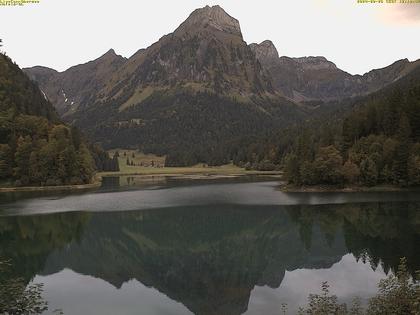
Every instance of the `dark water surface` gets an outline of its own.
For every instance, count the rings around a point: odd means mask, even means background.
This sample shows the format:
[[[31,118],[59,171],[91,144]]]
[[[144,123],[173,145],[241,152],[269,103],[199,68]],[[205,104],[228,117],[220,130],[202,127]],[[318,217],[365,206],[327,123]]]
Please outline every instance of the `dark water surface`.
[[[22,277],[28,282],[41,282],[45,284],[45,298],[49,301],[51,309],[61,308],[66,315],[110,314],[228,314],[280,314],[281,303],[286,303],[291,311],[305,305],[308,293],[318,291],[322,281],[327,281],[343,303],[358,295],[365,300],[376,293],[377,282],[395,269],[400,257],[407,257],[410,272],[420,268],[420,194],[415,192],[371,193],[283,193],[278,190],[278,182],[253,179],[236,179],[188,181],[174,181],[163,178],[154,178],[145,183],[134,178],[105,179],[102,189],[81,194],[0,194],[0,256],[13,259],[13,275]]]

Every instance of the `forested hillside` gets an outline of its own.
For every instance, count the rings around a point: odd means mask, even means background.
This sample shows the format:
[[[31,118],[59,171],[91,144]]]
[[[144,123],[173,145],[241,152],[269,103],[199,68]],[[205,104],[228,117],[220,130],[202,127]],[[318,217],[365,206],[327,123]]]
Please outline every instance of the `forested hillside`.
[[[109,148],[130,147],[139,148],[142,152],[168,156],[165,163],[169,166],[193,165],[202,161],[212,165],[228,164],[233,153],[243,145],[242,141],[257,136],[262,138],[268,130],[278,128],[286,124],[291,119],[299,120],[305,114],[292,103],[286,101],[281,105],[268,99],[253,103],[239,102],[235,99],[221,96],[207,92],[192,93],[191,90],[180,89],[153,93],[141,106],[136,106],[119,113],[118,106],[113,103],[105,104],[101,107],[92,107],[85,113],[78,113],[73,116],[77,121],[77,126],[85,126],[84,131],[91,139],[100,139],[104,147]],[[98,122],[94,127],[88,121],[94,120]],[[117,116],[121,121],[115,122]]]
[[[57,72],[51,69],[37,67],[25,69],[29,76],[38,82],[65,121],[81,129],[91,141],[98,142],[105,148],[112,149],[124,147],[167,156],[167,165],[174,166],[194,165],[199,162],[218,165],[230,162],[233,153],[246,140],[254,136],[261,136],[273,129],[283,128],[291,122],[299,121],[305,116],[304,109],[274,91],[269,77],[244,39],[238,21],[218,6],[196,9],[173,33],[164,36],[158,41],[146,49],[141,49],[128,59],[118,56],[112,50],[94,61],[73,67],[63,72]]]
[[[38,88],[19,68],[9,57],[0,53],[0,181],[16,186],[29,185],[43,185],[81,184],[90,182],[96,168],[94,159],[91,154],[85,141],[77,130],[69,127],[60,122],[53,107]],[[95,156],[98,161],[102,158],[96,152]]]
[[[338,123],[330,120],[338,115],[335,111],[345,112],[355,103],[344,99],[354,97],[364,98],[369,94],[384,88],[409,74],[419,65],[420,61],[400,60],[385,68],[373,70],[363,75],[352,75],[338,68],[335,64],[323,57],[306,57],[298,58],[280,57],[271,41],[248,45],[243,38],[239,21],[217,6],[207,6],[196,10],[173,32],[162,37],[157,42],[127,58],[118,55],[112,49],[97,59],[71,68],[62,72],[40,66],[24,69],[30,78],[36,81],[56,108],[63,120],[83,131],[90,141],[101,144],[106,149],[126,148],[166,156],[167,166],[184,166],[199,163],[219,165],[231,162],[250,168],[266,170],[280,167],[294,140],[302,131],[305,121],[311,121],[306,140],[316,138],[317,118],[322,124],[322,131],[337,136]],[[326,121],[330,121],[334,127],[328,129]]]
[[[317,124],[313,121],[298,132],[290,146],[285,161],[285,170],[289,182],[298,185],[331,184],[339,184],[373,186],[379,184],[395,184],[401,186],[420,186],[420,67],[390,86],[367,97],[354,101],[351,105],[353,109],[348,114],[332,116],[336,119],[327,119],[316,128]]]

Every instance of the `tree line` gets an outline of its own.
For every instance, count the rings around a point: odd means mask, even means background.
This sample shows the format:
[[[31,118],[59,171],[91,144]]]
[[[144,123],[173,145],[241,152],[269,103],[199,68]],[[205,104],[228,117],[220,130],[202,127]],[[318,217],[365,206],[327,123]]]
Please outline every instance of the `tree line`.
[[[83,138],[79,131],[75,128],[67,126],[59,120],[53,107],[35,84],[4,54],[0,54],[0,180],[16,186],[35,185],[47,186],[54,185],[89,183],[97,169],[118,169],[118,162],[110,159],[106,152],[97,147],[89,145]]]
[[[420,313],[420,286],[418,282],[412,280],[410,274],[407,270],[406,265],[406,259],[403,257],[396,273],[390,275],[378,283],[378,293],[373,297],[368,300],[368,304],[366,308],[362,307],[360,298],[356,297],[350,305],[346,303],[340,303],[337,297],[330,292],[330,287],[327,282],[323,282],[321,286],[321,293],[313,293],[308,296],[308,302],[307,306],[299,308],[297,315],[378,315],[386,314],[405,315],[416,315]],[[48,303],[42,296],[44,290],[42,283],[37,283],[26,286],[22,278],[11,278],[0,276],[0,314],[20,315],[29,314],[39,315],[49,310]],[[0,274],[8,275],[8,270],[11,262],[3,259],[0,262]],[[279,305],[280,314],[288,314],[287,303]],[[65,310],[53,310],[53,314],[65,314]]]
[[[357,185],[372,186],[380,184],[393,184],[401,186],[420,186],[420,87],[418,83],[419,71],[415,71],[413,75],[385,92],[378,93],[355,105],[351,111],[340,119],[322,124],[318,129],[302,128],[288,152],[284,157],[285,172],[289,182],[298,185],[316,185],[320,184],[335,185]]]

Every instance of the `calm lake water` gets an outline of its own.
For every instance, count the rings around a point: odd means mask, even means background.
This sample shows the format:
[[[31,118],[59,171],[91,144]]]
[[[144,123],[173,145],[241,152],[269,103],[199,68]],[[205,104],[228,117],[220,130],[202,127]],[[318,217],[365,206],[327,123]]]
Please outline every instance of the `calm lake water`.
[[[407,257],[410,272],[420,268],[420,194],[415,192],[369,193],[281,193],[277,181],[252,178],[209,180],[171,180],[156,176],[145,183],[134,177],[106,178],[100,190],[83,193],[52,193],[0,194],[0,256],[13,259],[13,275],[23,277],[27,282],[44,283],[45,295],[52,309],[61,308],[66,315],[163,314],[201,314],[205,315],[280,314],[281,303],[287,303],[290,312],[306,304],[308,294],[318,292],[322,281],[328,281],[340,301],[347,302],[358,296],[365,300],[376,293],[377,282],[398,266],[399,257]]]

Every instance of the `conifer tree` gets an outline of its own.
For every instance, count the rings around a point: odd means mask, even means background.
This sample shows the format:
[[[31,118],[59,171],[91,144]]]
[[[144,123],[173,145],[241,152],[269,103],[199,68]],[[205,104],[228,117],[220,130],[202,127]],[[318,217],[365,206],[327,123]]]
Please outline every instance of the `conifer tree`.
[[[409,121],[406,115],[402,115],[400,119],[397,137],[398,144],[392,170],[395,183],[404,186],[407,184],[408,178],[408,165],[410,146],[410,140],[411,130],[410,126]]]

